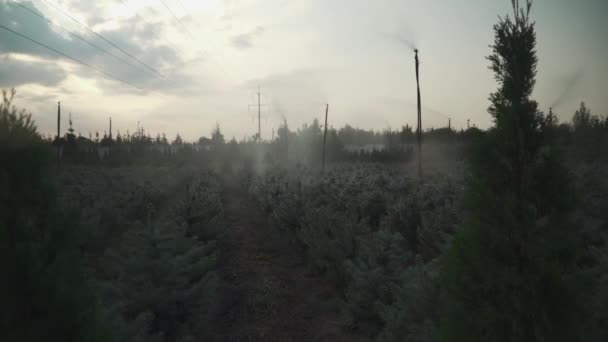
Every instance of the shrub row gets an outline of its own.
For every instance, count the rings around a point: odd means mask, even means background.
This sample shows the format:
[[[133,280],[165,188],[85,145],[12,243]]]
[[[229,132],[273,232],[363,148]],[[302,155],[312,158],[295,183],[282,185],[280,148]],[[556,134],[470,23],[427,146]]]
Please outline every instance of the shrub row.
[[[380,340],[391,341],[413,340],[429,342],[433,338],[437,322],[436,302],[440,294],[437,283],[437,259],[443,252],[460,219],[460,199],[462,187],[440,176],[430,176],[423,184],[402,174],[399,170],[375,165],[341,167],[320,176],[306,171],[281,170],[269,171],[265,175],[251,178],[250,191],[270,214],[278,228],[292,233],[305,249],[311,264],[319,271],[335,281],[343,290],[346,306],[352,315],[354,326],[361,323],[374,327],[374,333]]]

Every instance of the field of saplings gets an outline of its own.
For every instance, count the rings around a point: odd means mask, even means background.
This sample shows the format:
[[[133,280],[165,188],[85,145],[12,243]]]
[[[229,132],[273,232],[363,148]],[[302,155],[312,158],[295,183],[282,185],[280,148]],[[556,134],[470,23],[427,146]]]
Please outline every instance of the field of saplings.
[[[80,249],[86,263],[100,321],[110,340],[125,341],[185,341],[207,337],[208,324],[212,319],[218,282],[218,277],[215,271],[218,256],[217,239],[222,230],[223,212],[219,179],[211,172],[185,168],[134,167],[118,168],[66,167],[59,176],[60,200],[64,206],[79,212]]]
[[[223,174],[193,166],[151,166],[104,168],[72,165],[61,168],[55,179],[58,190],[58,202],[78,223],[78,244],[89,284],[92,307],[101,330],[95,333],[103,339],[121,341],[181,341],[229,339],[266,339],[269,335],[286,333],[288,322],[303,326],[311,324],[320,335],[274,335],[277,339],[281,336],[298,336],[301,340],[332,336],[361,341],[432,341],[437,339],[446,287],[442,274],[447,252],[466,218],[467,185],[466,174],[453,175],[446,172],[426,172],[423,182],[400,166],[368,163],[335,165],[325,172],[301,166],[267,167],[265,171],[254,171],[246,166],[235,174]],[[587,276],[597,280],[600,285],[590,289],[589,295],[596,305],[589,329],[596,336],[606,336],[604,327],[608,262],[608,181],[607,167],[598,164],[581,165],[571,173],[578,203],[572,217],[585,248],[578,265]],[[310,310],[302,313],[294,303],[301,303]],[[280,317],[293,314],[302,316],[284,320]]]
[[[463,184],[440,174],[428,175],[424,183],[396,168],[378,165],[340,166],[322,175],[304,170],[272,170],[261,176],[250,177],[248,183],[250,191],[272,218],[275,226],[293,237],[305,252],[312,267],[334,281],[344,293],[344,304],[349,310],[351,327],[365,327],[367,334],[375,335],[379,333],[382,340],[401,340],[418,336],[416,340],[430,340],[433,333],[432,323],[438,297],[435,284],[437,272],[436,259],[441,256],[461,219]]]
[[[440,261],[464,218],[465,177],[450,177],[440,173],[426,175],[423,182],[397,168],[380,165],[363,164],[338,167],[323,174],[302,168],[269,170],[261,175],[248,174],[243,180],[262,209],[271,217],[278,234],[286,234],[305,254],[311,269],[334,282],[342,295],[342,304],[349,314],[348,326],[380,341],[433,341],[437,339],[442,294]],[[582,235],[586,242],[587,274],[596,274],[607,266],[606,232],[608,227],[606,169],[592,165],[579,168],[573,177],[582,196],[575,214]],[[592,294],[598,302],[605,302],[606,290],[597,289]],[[603,310],[597,310],[596,322],[601,325]]]

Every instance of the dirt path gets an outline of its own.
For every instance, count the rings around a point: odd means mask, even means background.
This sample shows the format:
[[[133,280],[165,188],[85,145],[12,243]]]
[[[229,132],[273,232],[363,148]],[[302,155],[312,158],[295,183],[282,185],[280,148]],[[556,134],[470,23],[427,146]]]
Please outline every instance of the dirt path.
[[[338,294],[334,287],[326,281],[308,271],[302,252],[290,245],[287,239],[273,229],[266,216],[245,192],[227,184],[224,202],[227,225],[226,234],[220,243],[222,254],[219,267],[222,285],[221,290],[221,310],[217,316],[215,341],[366,341],[368,340],[351,334],[344,327],[344,317],[340,314]]]

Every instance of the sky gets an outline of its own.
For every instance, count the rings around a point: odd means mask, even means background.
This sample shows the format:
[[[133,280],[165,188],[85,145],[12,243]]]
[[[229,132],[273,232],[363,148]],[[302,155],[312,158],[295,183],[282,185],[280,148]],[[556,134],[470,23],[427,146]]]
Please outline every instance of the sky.
[[[62,102],[62,126],[66,129],[70,112],[75,131],[84,135],[107,132],[109,116],[113,123],[113,132],[133,132],[140,126],[152,135],[164,132],[170,140],[178,133],[188,141],[207,136],[218,123],[226,137],[240,140],[257,133],[257,93],[260,88],[262,137],[268,140],[284,119],[292,129],[316,118],[323,120],[325,104],[329,103],[329,125],[338,128],[348,123],[354,127],[377,129],[416,125],[416,91],[413,46],[420,50],[423,128],[444,127],[451,117],[452,127],[464,128],[467,121],[483,129],[493,124],[487,111],[489,95],[497,86],[485,57],[491,53],[494,26],[502,16],[512,13],[510,0],[374,0],[0,0],[0,44],[0,88],[17,88],[16,105],[31,111],[41,133],[56,133],[56,102]],[[583,100],[594,114],[608,115],[608,24],[608,0],[535,0],[531,16],[536,22],[539,65],[534,97],[546,112],[550,106],[561,121],[568,121]],[[53,49],[44,48],[18,35],[14,31]]]

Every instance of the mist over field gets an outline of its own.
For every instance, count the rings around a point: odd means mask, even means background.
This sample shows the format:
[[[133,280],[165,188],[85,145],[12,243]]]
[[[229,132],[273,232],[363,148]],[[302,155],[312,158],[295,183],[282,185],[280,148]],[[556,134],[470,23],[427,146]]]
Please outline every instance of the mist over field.
[[[520,0],[451,2],[399,1],[166,0],[146,1],[0,0],[0,278],[0,341],[556,341],[607,341],[608,337],[608,104],[605,94],[608,79],[607,4],[601,0],[567,1]]]

